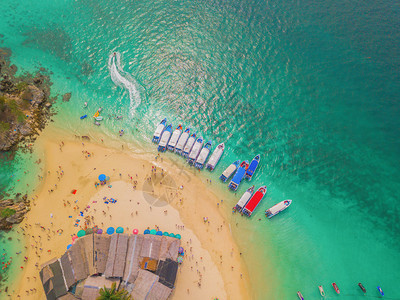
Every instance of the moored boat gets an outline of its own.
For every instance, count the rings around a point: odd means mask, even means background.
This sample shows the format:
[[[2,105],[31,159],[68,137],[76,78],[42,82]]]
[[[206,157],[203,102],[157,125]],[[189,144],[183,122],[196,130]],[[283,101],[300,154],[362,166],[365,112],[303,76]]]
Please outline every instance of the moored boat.
[[[158,143],[163,132],[165,128],[165,125],[167,120],[165,117],[159,124],[156,129],[153,135],[153,137],[152,142],[157,143]]]
[[[318,286],[320,294],[322,297],[325,297],[325,293],[323,288],[321,284],[320,286]]]
[[[241,163],[231,181],[228,186],[230,190],[236,191],[242,180],[249,165],[248,161],[246,160]]]
[[[251,162],[247,170],[246,171],[245,178],[250,181],[251,180],[253,175],[257,168],[260,160],[260,156],[259,154],[254,157],[254,158]]]
[[[336,283],[334,282],[333,281],[332,285],[335,290],[337,294],[340,294],[340,291]]]
[[[300,300],[304,300],[304,298],[300,291],[297,292],[298,297]]]
[[[222,155],[224,151],[224,143],[221,143],[216,147],[206,165],[206,168],[212,171],[214,170]]]
[[[168,150],[173,151],[177,143],[180,136],[181,136],[182,130],[182,126],[180,123],[175,130],[172,134],[172,135],[168,143],[167,148]]]
[[[184,147],[182,153],[181,151],[181,155],[185,157],[186,158],[189,154],[193,147],[195,142],[196,142],[196,133],[193,133],[189,138],[187,141],[187,142]]]
[[[209,155],[211,148],[212,143],[209,140],[201,150],[194,164],[195,167],[199,169],[203,169],[205,161],[206,161]]]
[[[234,162],[225,169],[219,178],[224,182],[226,182],[236,171],[239,165],[240,161],[238,160],[237,160]]]
[[[250,199],[241,212],[245,215],[249,217],[250,217],[261,201],[265,195],[267,190],[267,187],[265,186],[261,186],[254,194]]]
[[[267,210],[265,212],[266,217],[271,218],[287,208],[291,205],[292,201],[293,200],[288,199],[280,202]]]
[[[203,145],[203,138],[201,137],[199,138],[198,138],[193,146],[193,147],[188,156],[188,163],[192,166],[197,158],[198,157]]]
[[[358,285],[363,292],[366,293],[366,289],[365,288],[362,284],[363,283],[358,283]]]
[[[379,292],[383,297],[384,295],[384,293],[381,287],[379,286],[377,286],[377,288]]]
[[[174,149],[175,153],[181,154],[182,151],[185,145],[189,138],[190,132],[190,128],[187,128],[182,134],[179,138],[179,139]]]
[[[162,134],[160,140],[158,148],[158,151],[163,152],[167,151],[166,150],[166,147],[171,136],[172,132],[172,126],[170,123],[165,129]]]
[[[243,208],[247,203],[252,196],[254,192],[254,186],[255,188],[254,184],[253,186],[246,190],[244,194],[241,197],[233,209],[233,211],[236,211],[241,212]]]

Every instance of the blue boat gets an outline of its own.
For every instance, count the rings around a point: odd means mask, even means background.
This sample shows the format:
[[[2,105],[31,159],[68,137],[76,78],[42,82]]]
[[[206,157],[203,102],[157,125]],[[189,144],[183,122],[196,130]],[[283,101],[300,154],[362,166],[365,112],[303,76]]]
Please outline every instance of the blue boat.
[[[221,181],[225,182],[234,174],[238,167],[240,162],[240,160],[237,160],[234,162],[226,168],[219,178],[220,178]]]
[[[85,119],[87,116],[87,114],[86,114],[82,116],[81,115],[80,119]]]
[[[236,191],[242,180],[244,176],[247,169],[248,169],[249,165],[248,161],[246,160],[241,163],[234,176],[228,186],[230,190]]]
[[[167,120],[165,117],[159,124],[156,129],[153,136],[152,141],[152,142],[157,143],[160,141],[160,138],[165,128],[165,125]]]
[[[167,145],[171,137],[172,133],[172,126],[170,123],[165,129],[162,134],[160,140],[158,148],[158,151],[163,152],[165,152],[167,148]]]
[[[381,287],[379,286],[377,286],[377,288],[379,292],[383,297],[384,295],[384,293]]]
[[[260,160],[260,156],[259,154],[254,157],[254,158],[251,162],[246,172],[245,177],[246,179],[250,181],[251,180],[253,175],[257,168]]]
[[[209,140],[201,150],[195,162],[194,166],[199,169],[203,169],[205,161],[206,161],[210,153],[211,149],[212,142],[210,141]]]

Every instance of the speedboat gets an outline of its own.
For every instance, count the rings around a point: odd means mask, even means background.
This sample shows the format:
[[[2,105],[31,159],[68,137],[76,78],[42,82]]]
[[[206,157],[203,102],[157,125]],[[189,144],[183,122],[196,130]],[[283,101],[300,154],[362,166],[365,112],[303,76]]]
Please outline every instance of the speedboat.
[[[243,208],[248,202],[249,200],[252,196],[254,192],[254,186],[255,188],[254,184],[253,186],[246,190],[245,192],[239,200],[236,205],[233,209],[234,212],[239,211],[237,212],[241,212]]]
[[[384,295],[384,293],[381,287],[379,286],[377,286],[377,288],[379,292],[383,297]]]
[[[180,154],[181,154],[182,151],[185,145],[189,138],[190,132],[190,128],[186,128],[186,129],[182,135],[180,136],[178,141],[175,147],[175,153]]]
[[[187,142],[184,147],[182,153],[181,151],[181,155],[185,157],[186,158],[189,154],[193,147],[195,142],[196,142],[196,133],[193,133],[189,138],[187,141]]]
[[[318,286],[319,291],[322,297],[325,297],[325,293],[323,288],[321,284],[320,286]]]
[[[304,298],[300,291],[297,292],[298,297],[300,300],[304,300]]]
[[[182,125],[180,124],[175,130],[172,134],[170,141],[168,142],[167,149],[171,151],[173,151],[177,143],[179,138],[180,138],[182,131]]]
[[[253,175],[257,168],[260,160],[260,156],[259,154],[254,157],[254,158],[251,162],[247,170],[246,171],[245,178],[250,181],[251,180]]]
[[[254,194],[245,206],[243,210],[242,211],[243,214],[249,217],[250,217],[261,201],[265,195],[267,190],[267,187],[265,186],[261,186]]]
[[[241,163],[234,176],[228,186],[230,190],[236,191],[242,180],[249,165],[248,161],[246,160]]]
[[[337,294],[340,294],[340,291],[336,283],[334,282],[333,281],[332,285],[335,290]]]
[[[201,150],[194,164],[195,167],[199,169],[203,169],[204,164],[208,157],[211,149],[211,141],[208,141],[205,145]]]
[[[363,283],[358,283],[358,285],[363,292],[366,293],[366,289],[365,288],[362,284]]]
[[[158,143],[162,134],[164,130],[167,119],[165,117],[159,124],[156,129],[153,136],[152,142],[157,143]]]
[[[265,211],[265,213],[266,217],[271,218],[287,208],[291,205],[292,201],[293,200],[288,199],[280,202],[269,209]]]
[[[165,129],[162,134],[160,140],[158,148],[158,151],[163,152],[167,151],[166,150],[166,147],[170,139],[172,132],[172,126],[170,123]]]
[[[215,149],[211,156],[206,165],[206,168],[210,170],[211,171],[213,171],[220,159],[224,151],[224,143],[220,143]]]
[[[197,158],[198,157],[203,145],[203,138],[201,137],[199,138],[198,138],[189,154],[188,159],[188,163],[192,166]]]
[[[226,168],[219,178],[224,182],[226,182],[236,171],[239,165],[240,161],[238,160],[237,160],[234,162]]]

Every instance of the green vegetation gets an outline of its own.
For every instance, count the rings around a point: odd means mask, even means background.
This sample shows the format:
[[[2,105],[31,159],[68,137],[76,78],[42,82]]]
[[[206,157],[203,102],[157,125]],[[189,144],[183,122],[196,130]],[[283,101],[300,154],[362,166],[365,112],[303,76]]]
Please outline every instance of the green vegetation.
[[[7,132],[10,128],[10,124],[6,122],[0,121],[0,133]]]
[[[97,297],[97,300],[133,300],[133,298],[127,293],[129,292],[124,289],[122,289],[118,291],[116,289],[116,282],[112,283],[111,289],[105,287],[100,289],[99,293],[100,295],[101,296]]]
[[[17,212],[13,209],[7,208],[4,209],[0,211],[0,216],[3,218],[7,218],[15,214]]]
[[[16,84],[16,86],[17,90],[20,92],[25,90],[28,85],[28,83],[22,81]]]
[[[11,117],[12,119],[16,119],[19,123],[23,123],[24,122],[26,118],[25,114],[14,99],[9,99],[3,96],[0,96],[0,120],[3,120]]]

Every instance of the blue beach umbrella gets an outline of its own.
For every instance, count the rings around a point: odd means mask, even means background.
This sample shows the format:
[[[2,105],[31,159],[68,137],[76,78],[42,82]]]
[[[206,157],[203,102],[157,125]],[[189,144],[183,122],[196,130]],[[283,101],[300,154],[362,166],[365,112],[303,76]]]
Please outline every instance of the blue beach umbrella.
[[[106,175],[104,174],[100,174],[98,177],[99,180],[102,181],[106,180]]]
[[[157,231],[156,235],[161,236],[163,235],[162,231]]]
[[[72,244],[68,244],[70,245],[67,245],[67,250],[71,248]]]
[[[144,234],[150,234],[150,230],[146,229],[144,232]]]
[[[180,239],[181,239],[181,235],[180,234],[176,234],[175,237],[175,238]]]
[[[153,230],[150,230],[150,234],[155,235],[157,231],[155,229],[151,229]]]
[[[121,227],[119,227],[116,229],[116,233],[123,233],[124,231],[125,230]]]
[[[86,235],[86,234],[85,230],[79,230],[77,234],[78,237],[82,237]]]
[[[109,227],[106,232],[108,233],[106,234],[112,235],[114,233],[115,229],[113,227]]]

